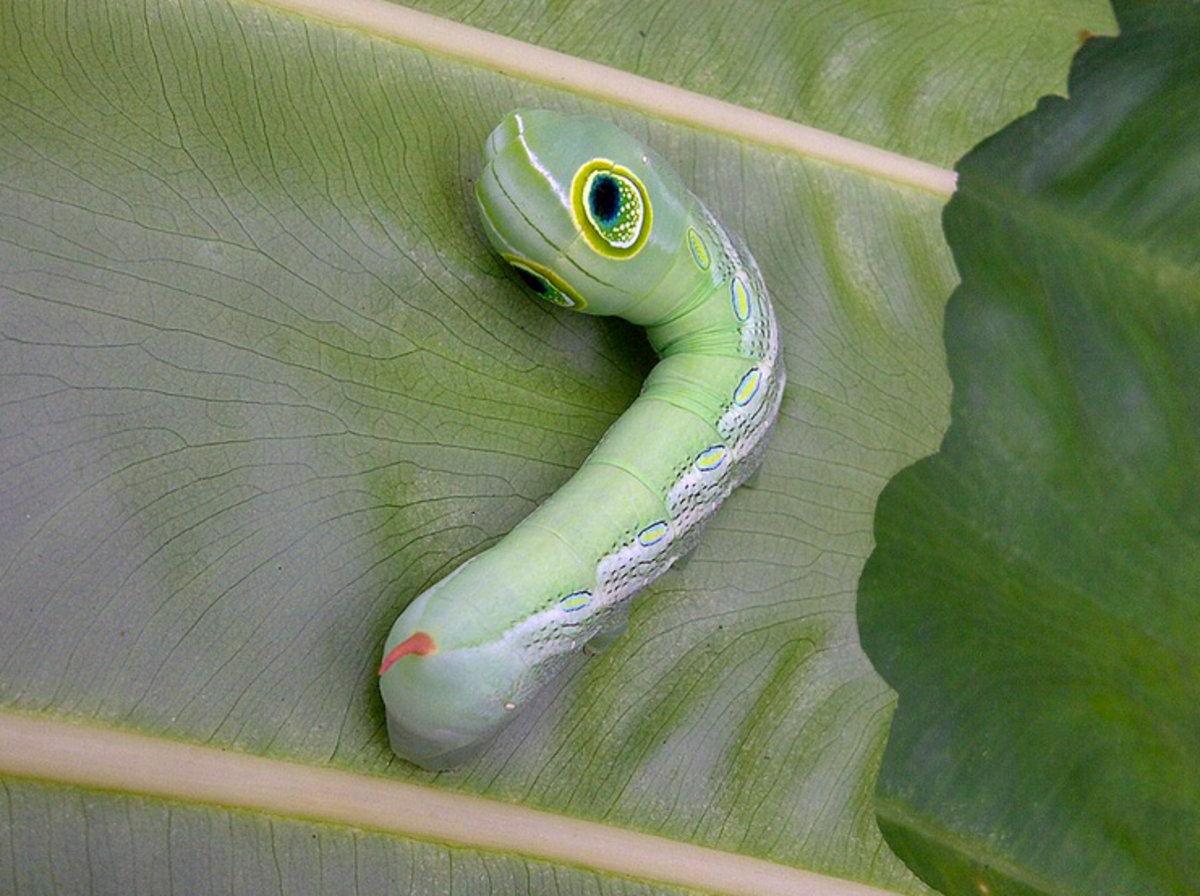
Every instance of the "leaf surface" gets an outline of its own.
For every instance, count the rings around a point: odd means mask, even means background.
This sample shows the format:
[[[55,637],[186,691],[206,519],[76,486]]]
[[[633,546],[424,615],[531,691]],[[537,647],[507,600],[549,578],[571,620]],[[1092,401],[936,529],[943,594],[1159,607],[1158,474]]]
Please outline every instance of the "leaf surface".
[[[603,0],[572,0],[568,3],[536,2],[479,3],[474,0],[418,0],[410,5],[456,20],[818,128],[940,165],[950,166],[973,145],[1030,109],[1044,93],[1062,93],[1070,58],[1086,35],[1115,32],[1110,6],[1090,0],[1006,0],[994,3],[960,4],[915,3],[910,0],[795,0],[785,3],[729,3],[722,0],[648,0],[629,5]]]
[[[619,110],[438,55],[318,21],[247,4],[49,0],[0,10],[0,644],[0,701],[5,711],[76,720],[222,749],[421,782],[918,894],[924,889],[885,847],[874,822],[871,791],[895,699],[861,654],[852,607],[876,496],[891,474],[934,448],[946,422],[948,388],[940,339],[942,304],[955,278],[938,226],[942,198],[873,176],[642,116],[635,106]],[[506,274],[483,240],[471,196],[483,139],[503,113],[518,104],[603,113],[656,146],[756,253],[781,313],[791,384],[761,485],[730,498],[688,568],[665,577],[636,606],[631,633],[603,657],[576,666],[479,761],[455,776],[422,774],[389,753],[374,670],[386,630],[409,599],[506,532],[568,477],[636,393],[653,360],[637,329],[536,306]],[[9,880],[43,880],[61,859],[97,886],[115,888],[161,817],[189,820],[165,878],[182,893],[201,871],[217,891],[237,890],[249,864],[284,892],[321,891],[322,875],[292,875],[276,823],[245,823],[246,852],[206,846],[212,830],[241,825],[244,815],[121,794],[94,798],[85,792],[14,782],[7,793],[11,850],[0,850]],[[328,860],[366,892],[397,876],[449,890],[444,849],[413,845],[388,858]],[[565,892],[624,892],[621,878],[560,869]],[[331,855],[352,856],[357,833],[313,829]],[[523,890],[481,870],[463,892]]]

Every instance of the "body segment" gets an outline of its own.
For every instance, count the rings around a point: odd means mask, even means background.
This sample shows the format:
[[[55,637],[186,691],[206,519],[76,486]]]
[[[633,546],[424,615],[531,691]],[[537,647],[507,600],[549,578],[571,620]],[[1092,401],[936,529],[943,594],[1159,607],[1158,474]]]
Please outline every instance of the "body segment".
[[[429,768],[452,768],[473,758],[585,644],[598,649],[624,631],[632,597],[694,547],[704,525],[728,494],[759,467],[785,385],[775,314],[754,260],[722,227],[661,158],[606,121],[539,111],[512,112],[489,138],[477,191],[482,219],[491,242],[539,297],[585,313],[617,315],[644,326],[660,359],[635,402],[611,427],[574,477],[495,546],[477,556],[418,597],[398,618],[387,641],[380,673],[392,746],[400,756]]]

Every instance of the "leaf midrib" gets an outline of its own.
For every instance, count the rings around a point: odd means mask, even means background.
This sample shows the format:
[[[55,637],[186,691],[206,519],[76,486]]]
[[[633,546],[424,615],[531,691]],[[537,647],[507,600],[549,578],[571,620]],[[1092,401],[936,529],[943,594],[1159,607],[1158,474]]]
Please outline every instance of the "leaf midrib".
[[[468,64],[633,109],[653,117],[709,131],[849,169],[880,179],[948,198],[955,190],[957,174],[937,165],[620,70],[381,0],[256,0],[261,3],[300,16],[363,31]]]
[[[735,896],[768,896],[803,893],[812,896],[888,896],[889,891],[749,857],[520,806],[368,775],[307,765],[88,725],[0,710],[0,775],[271,814],[278,816],[379,831],[417,839],[576,865],[608,873]]]

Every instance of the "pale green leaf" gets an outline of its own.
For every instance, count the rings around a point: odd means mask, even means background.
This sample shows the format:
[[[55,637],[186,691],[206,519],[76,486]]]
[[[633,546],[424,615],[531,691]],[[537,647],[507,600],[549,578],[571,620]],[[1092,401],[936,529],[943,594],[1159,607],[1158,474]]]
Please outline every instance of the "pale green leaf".
[[[911,0],[795,0],[785,3],[730,3],[725,0],[652,0],[630,4],[593,0],[480,3],[475,0],[419,0],[409,5],[476,26],[775,115],[948,167],[976,143],[1030,108],[1044,93],[1064,91],[1070,57],[1089,34],[1114,32],[1115,25],[1109,5],[1088,0],[1003,0],[987,3],[918,3]]]
[[[859,651],[853,608],[876,496],[889,476],[936,445],[946,422],[948,390],[941,345],[941,307],[955,280],[938,221],[943,198],[878,176],[641,115],[635,94],[621,110],[421,49],[419,32],[400,43],[242,2],[47,2],[0,9],[0,644],[0,703],[9,712],[76,719],[191,743],[426,783],[916,894],[923,889],[880,839],[871,796],[895,698]],[[538,308],[509,279],[482,239],[471,199],[481,141],[502,114],[518,104],[604,113],[652,144],[753,248],[774,294],[784,332],[791,383],[761,484],[730,499],[687,569],[667,575],[636,607],[630,634],[606,655],[574,668],[480,760],[453,776],[421,773],[389,753],[374,671],[383,637],[401,607],[430,583],[502,535],[566,479],[637,391],[653,360],[635,328]],[[18,891],[76,892],[75,880],[122,893],[126,869],[169,850],[170,870],[138,892],[187,891],[202,872],[215,891],[346,892],[318,874],[295,876],[287,859],[326,861],[294,845],[303,825],[130,796],[105,797],[16,783],[7,790],[9,848],[0,850],[0,878]],[[377,893],[395,871],[459,892],[444,849],[313,826],[338,883]],[[529,867],[527,874],[572,874],[563,891],[642,892],[614,875]],[[469,891],[524,892],[506,876],[525,860],[473,866]],[[1015,39],[1007,53],[1054,70],[1029,78],[1036,93],[1052,87],[1062,72]],[[179,842],[142,835],[179,813]],[[237,849],[207,845],[212,830],[237,828]],[[762,51],[759,70],[784,62],[783,50]],[[1000,91],[1025,69],[992,72]],[[69,855],[74,871],[60,880],[48,872]],[[947,80],[962,54],[945,54]]]

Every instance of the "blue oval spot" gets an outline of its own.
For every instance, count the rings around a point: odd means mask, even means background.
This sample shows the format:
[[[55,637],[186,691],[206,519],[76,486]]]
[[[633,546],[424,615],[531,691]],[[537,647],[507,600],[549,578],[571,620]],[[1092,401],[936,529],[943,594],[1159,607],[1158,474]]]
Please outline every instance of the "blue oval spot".
[[[702,237],[695,228],[689,228],[687,232],[687,239],[690,250],[695,263],[702,270],[707,271],[711,264],[711,257],[707,245]]]
[[[742,277],[738,275],[733,280],[731,286],[731,296],[734,313],[737,319],[744,322],[750,317],[751,307],[749,291]]]
[[[668,523],[664,520],[660,520],[648,526],[638,533],[637,539],[642,546],[647,547],[654,545],[666,537],[669,531]]]
[[[695,466],[702,472],[710,472],[719,468],[724,462],[727,455],[727,450],[725,445],[715,445],[707,448],[695,457]]]
[[[571,593],[560,600],[560,606],[564,611],[569,613],[578,611],[583,609],[590,603],[591,597],[591,592],[584,590]]]
[[[753,368],[744,375],[734,393],[733,402],[739,406],[745,406],[751,401],[758,390],[761,379],[761,372],[759,368]]]

